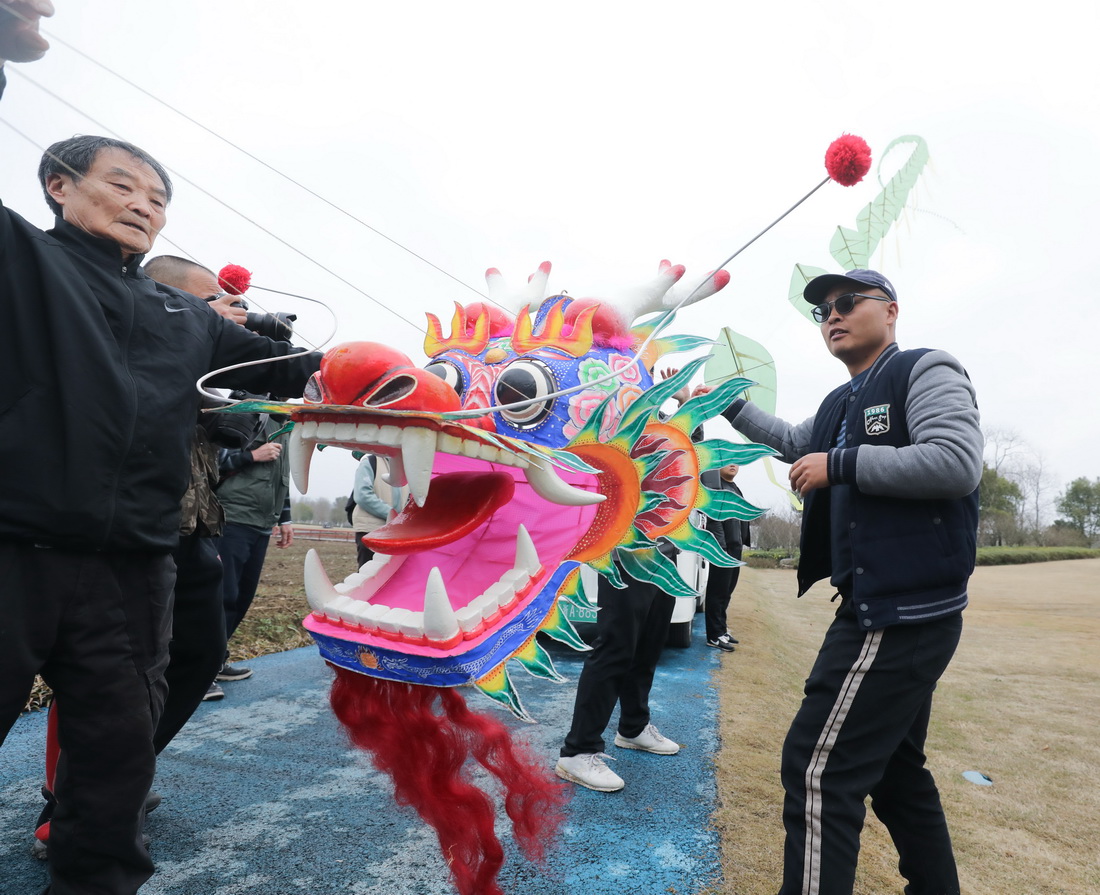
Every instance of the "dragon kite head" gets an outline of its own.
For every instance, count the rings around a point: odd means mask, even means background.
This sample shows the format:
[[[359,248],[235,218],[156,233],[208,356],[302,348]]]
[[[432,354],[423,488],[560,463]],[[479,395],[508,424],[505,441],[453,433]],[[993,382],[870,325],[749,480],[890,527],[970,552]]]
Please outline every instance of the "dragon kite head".
[[[506,307],[499,272],[489,270],[490,301],[455,308],[448,333],[431,313],[424,346],[430,362],[421,369],[399,352],[374,343],[348,343],[329,350],[294,415],[290,460],[301,490],[306,490],[309,456],[316,445],[335,445],[388,457],[391,485],[408,487],[410,501],[385,525],[365,538],[376,558],[341,583],[331,584],[315,554],[307,561],[306,590],[313,613],[304,621],[326,658],[339,666],[380,679],[445,687],[471,684],[526,718],[505,666],[510,658],[536,676],[560,679],[535,635],[539,631],[582,650],[585,646],[557,605],[560,598],[589,606],[578,577],[583,562],[623,587],[620,570],[679,596],[693,593],[655,544],[662,537],[721,566],[733,563],[709,533],[691,523],[693,509],[716,518],[754,518],[759,512],[729,491],[713,492],[699,484],[700,471],[767,455],[768,448],[717,441],[692,442],[692,433],[751,383],[737,379],[688,402],[666,420],[657,412],[703,363],[698,359],[658,385],[652,381],[652,364],[663,353],[696,349],[707,340],[683,336],[651,339],[641,358],[634,354],[669,314],[670,290],[685,270],[663,262],[655,281],[609,302],[558,294],[540,296],[551,266],[544,264],[528,283],[524,302],[513,315]],[[729,276],[721,271],[696,292],[708,296],[724,286]],[[657,315],[633,324],[637,313]]]
[[[692,517],[753,519],[760,513],[732,491],[713,491],[700,484],[699,472],[772,454],[764,446],[693,440],[693,434],[751,383],[737,378],[686,402],[667,418],[658,413],[706,361],[697,358],[659,384],[652,379],[653,364],[662,354],[699,348],[709,341],[689,336],[660,336],[680,299],[672,289],[685,270],[663,262],[654,281],[606,301],[545,293],[550,264],[541,265],[518,296],[507,292],[499,272],[489,270],[489,301],[456,307],[448,331],[429,313],[424,367],[385,345],[364,342],[342,344],[327,352],[300,405],[242,404],[233,409],[274,409],[291,413],[290,463],[298,488],[306,492],[310,459],[316,446],[338,446],[388,457],[391,485],[409,489],[404,507],[364,539],[376,556],[344,581],[333,584],[313,551],[306,557],[305,588],[312,612],[303,622],[336,672],[331,704],[354,742],[370,751],[375,765],[392,776],[399,801],[413,806],[435,828],[461,895],[500,895],[494,878],[503,858],[488,797],[461,769],[470,756],[501,781],[517,840],[534,857],[557,826],[562,793],[539,759],[514,742],[495,719],[468,710],[454,688],[471,685],[529,721],[506,667],[511,659],[535,676],[561,681],[537,632],[579,649],[588,649],[561,609],[561,601],[593,609],[581,583],[580,568],[585,563],[622,588],[624,575],[652,582],[671,595],[695,595],[657,545],[659,537],[725,567],[737,564]],[[687,298],[701,298],[725,286],[729,275],[719,271]]]

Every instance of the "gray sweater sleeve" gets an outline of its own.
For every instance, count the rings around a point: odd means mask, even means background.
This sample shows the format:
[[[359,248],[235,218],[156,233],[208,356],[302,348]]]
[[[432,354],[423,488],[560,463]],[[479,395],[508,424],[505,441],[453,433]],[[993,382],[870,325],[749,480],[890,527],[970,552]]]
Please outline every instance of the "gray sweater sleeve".
[[[855,484],[862,493],[900,498],[931,499],[959,498],[970,493],[980,483],[984,443],[974,389],[960,363],[947,352],[936,350],[927,353],[918,361],[911,372],[905,413],[912,444],[901,447],[865,444],[857,447],[830,451],[830,479],[833,484]]]
[[[733,427],[752,441],[766,445],[778,451],[778,458],[786,463],[791,463],[808,453],[814,420],[813,416],[795,426],[767,413],[744,399],[737,399],[722,413]]]
[[[906,413],[912,444],[904,447],[864,444],[857,447],[831,450],[828,464],[831,484],[853,484],[865,494],[918,499],[958,498],[970,493],[980,483],[984,443],[974,389],[960,363],[946,351],[934,350],[924,355],[915,365],[910,376]],[[794,426],[763,411],[739,398],[723,414],[739,432],[756,441],[775,448],[783,462],[791,463],[808,453],[814,417]]]

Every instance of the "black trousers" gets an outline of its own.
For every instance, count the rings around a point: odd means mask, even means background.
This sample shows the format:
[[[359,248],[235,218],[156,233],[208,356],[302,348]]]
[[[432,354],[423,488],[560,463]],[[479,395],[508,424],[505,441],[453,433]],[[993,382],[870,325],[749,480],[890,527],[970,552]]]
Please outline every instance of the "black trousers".
[[[369,533],[357,531],[354,535],[356,545],[357,563],[360,568],[368,562],[374,557],[374,551],[363,543],[362,538]]]
[[[245,616],[256,594],[271,537],[271,530],[261,530],[250,526],[227,523],[216,543],[223,567],[222,591],[226,633],[227,639],[231,637]]]
[[[725,568],[711,564],[709,568],[704,604],[706,635],[707,641],[715,641],[718,637],[727,632],[727,613],[732,593],[736,587],[741,567]],[[742,548],[738,547],[735,553],[731,555],[736,559],[741,560]]]
[[[51,825],[49,856],[52,895],[132,895],[153,873],[152,859],[142,843],[144,805],[155,771],[153,733],[165,699],[164,669],[167,663],[174,567],[170,555],[79,553],[0,542],[0,743],[20,714],[37,672],[55,692],[60,707],[58,733],[61,750],[55,784],[57,807]]]
[[[900,625],[872,632],[862,631],[847,600],[830,627],[805,686],[805,697],[783,745],[782,778],[786,794],[783,814],[786,831],[784,877],[780,895],[852,895],[866,796],[872,798],[872,809],[888,830],[900,856],[899,869],[908,882],[905,895],[959,895],[959,884],[948,829],[933,777],[925,766],[924,746],[935,686],[955,652],[962,630],[961,614],[917,625]]]
[[[225,618],[222,601],[222,565],[213,539],[190,534],[182,538],[173,556],[177,567],[169,661],[165,676],[169,692],[154,737],[155,750],[158,755],[177,734],[198,707],[224,661],[226,645]]]
[[[603,734],[609,722],[616,703],[620,705],[619,733],[626,737],[634,737],[642,732],[650,720],[648,699],[656,667],[666,639],[676,600],[652,584],[639,582],[623,575],[628,587],[619,590],[600,575],[598,587],[597,637],[586,659],[579,678],[571,728],[560,753],[563,757],[604,751]]]

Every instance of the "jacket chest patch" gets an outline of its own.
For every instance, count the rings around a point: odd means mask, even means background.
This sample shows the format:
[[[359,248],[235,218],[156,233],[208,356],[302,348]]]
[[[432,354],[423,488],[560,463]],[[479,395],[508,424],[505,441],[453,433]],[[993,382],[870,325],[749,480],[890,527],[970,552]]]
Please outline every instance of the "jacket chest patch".
[[[870,436],[883,435],[890,431],[889,403],[870,407],[864,409],[865,433]]]

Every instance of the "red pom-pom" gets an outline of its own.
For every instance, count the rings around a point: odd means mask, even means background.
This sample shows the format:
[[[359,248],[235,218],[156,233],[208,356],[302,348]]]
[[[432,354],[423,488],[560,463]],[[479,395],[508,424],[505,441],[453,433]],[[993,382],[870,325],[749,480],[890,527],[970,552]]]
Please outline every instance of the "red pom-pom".
[[[240,295],[247,291],[250,285],[252,273],[240,265],[228,264],[220,270],[218,277],[219,282],[226,292],[232,295]]]
[[[871,168],[871,151],[867,142],[860,137],[849,134],[844,134],[830,144],[825,156],[825,166],[830,178],[844,186],[851,186],[861,181]]]

